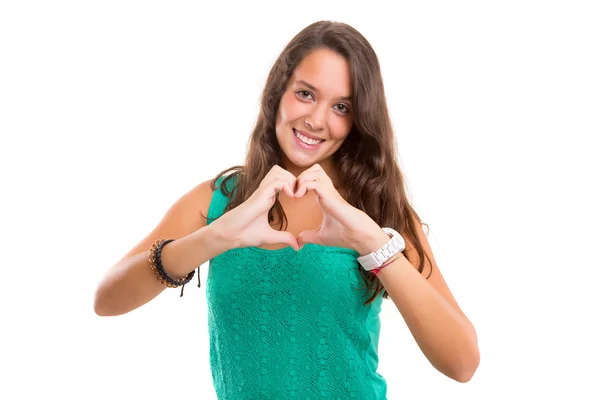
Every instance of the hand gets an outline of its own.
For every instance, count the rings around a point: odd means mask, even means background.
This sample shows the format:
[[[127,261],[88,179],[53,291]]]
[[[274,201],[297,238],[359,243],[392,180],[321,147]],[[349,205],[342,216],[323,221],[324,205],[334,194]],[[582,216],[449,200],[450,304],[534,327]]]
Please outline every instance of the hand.
[[[317,202],[321,208],[323,217],[321,225],[318,229],[301,232],[298,237],[298,243],[301,247],[308,242],[322,245],[349,248],[353,249],[361,255],[367,254],[377,249],[372,250],[375,242],[381,242],[381,237],[389,237],[366,213],[348,204],[334,187],[331,180],[319,164],[315,164],[297,177],[298,189],[294,196],[301,199],[310,189],[317,193]]]
[[[294,197],[294,190],[297,178],[290,172],[275,164],[263,179],[255,192],[243,203],[223,215],[210,225],[221,232],[222,237],[226,237],[232,243],[234,248],[241,247],[252,247],[267,244],[286,243],[298,251],[299,247],[296,237],[292,233],[273,229],[268,223],[268,213],[275,202],[277,194],[280,192],[290,197]]]

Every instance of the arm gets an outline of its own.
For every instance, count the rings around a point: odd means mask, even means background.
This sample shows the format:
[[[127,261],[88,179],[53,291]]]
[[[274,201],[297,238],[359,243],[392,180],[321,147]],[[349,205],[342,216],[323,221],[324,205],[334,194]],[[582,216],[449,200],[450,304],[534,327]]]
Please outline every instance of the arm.
[[[428,280],[415,269],[419,260],[414,246],[405,251],[406,257],[400,253],[398,259],[382,269],[378,275],[379,279],[403,317],[418,345],[432,365],[443,374],[459,382],[466,382],[470,380],[478,366],[480,358],[475,328],[461,310],[446,284],[437,266],[427,239],[422,229],[418,229],[419,240],[432,262],[432,273]],[[365,249],[360,249],[358,253],[366,254],[379,248],[389,240],[389,236],[383,231],[373,232],[365,243]],[[416,221],[416,226],[421,227],[420,223]],[[428,271],[426,262],[424,272]]]
[[[161,256],[166,273],[174,277],[184,276],[200,265],[229,249],[232,245],[216,230],[212,228],[212,224],[207,226],[206,221],[199,213],[206,216],[212,195],[209,180],[199,185],[183,196],[171,207],[154,230],[119,261],[108,270],[96,289],[94,304],[94,311],[101,316],[115,316],[127,313],[145,304],[160,294],[167,287],[160,283],[151,271],[148,259],[150,245],[159,238],[172,238],[177,240],[164,246]]]

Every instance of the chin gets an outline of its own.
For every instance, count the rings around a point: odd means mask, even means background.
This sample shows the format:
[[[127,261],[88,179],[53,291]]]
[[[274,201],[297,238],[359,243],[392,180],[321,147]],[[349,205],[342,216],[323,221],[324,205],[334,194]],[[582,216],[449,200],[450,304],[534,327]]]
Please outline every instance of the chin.
[[[311,159],[303,157],[290,157],[288,156],[287,158],[291,164],[292,164],[297,167],[302,168],[308,168],[315,164],[320,162],[320,160],[316,158],[315,159]]]

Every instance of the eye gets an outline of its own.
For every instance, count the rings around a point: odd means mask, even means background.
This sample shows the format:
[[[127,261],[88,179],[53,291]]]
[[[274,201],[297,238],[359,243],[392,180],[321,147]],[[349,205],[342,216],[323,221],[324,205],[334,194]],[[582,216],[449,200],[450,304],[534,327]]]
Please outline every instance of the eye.
[[[296,92],[297,97],[299,97],[302,99],[307,99],[312,98],[312,93],[308,91],[304,90],[301,90]]]
[[[350,113],[348,112],[350,111],[349,107],[344,104],[340,103],[333,106],[335,107],[337,111],[341,112],[344,114]]]

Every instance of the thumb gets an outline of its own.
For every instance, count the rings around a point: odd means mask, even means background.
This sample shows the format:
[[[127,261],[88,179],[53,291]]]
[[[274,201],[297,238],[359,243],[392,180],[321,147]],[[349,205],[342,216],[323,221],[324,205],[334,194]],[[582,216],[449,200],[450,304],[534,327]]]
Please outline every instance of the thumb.
[[[283,231],[277,231],[272,228],[265,240],[272,244],[275,243],[283,243],[287,244],[292,247],[295,251],[299,251],[299,246],[295,236],[292,233]]]
[[[320,229],[316,229],[314,230],[310,230],[304,231],[300,233],[297,240],[300,247],[301,248],[307,243],[321,244],[319,233]]]

